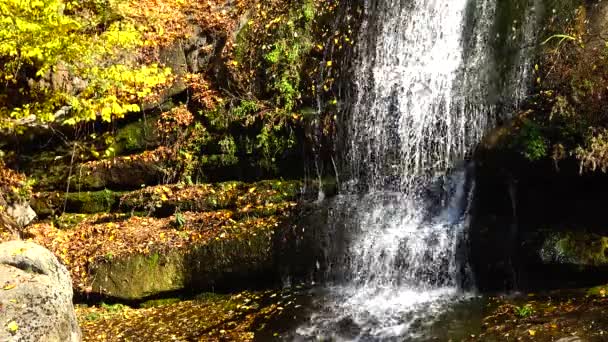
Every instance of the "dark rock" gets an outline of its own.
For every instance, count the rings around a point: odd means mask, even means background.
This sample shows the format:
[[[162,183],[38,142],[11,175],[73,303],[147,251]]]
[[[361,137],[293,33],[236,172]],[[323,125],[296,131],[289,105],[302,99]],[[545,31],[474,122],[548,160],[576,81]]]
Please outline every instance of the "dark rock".
[[[588,241],[604,241],[599,237],[608,236],[607,221],[603,213],[605,196],[608,191],[608,178],[602,173],[579,174],[578,162],[573,159],[562,160],[556,165],[552,160],[546,159],[532,162],[509,147],[508,142],[513,135],[509,128],[500,128],[489,135],[474,156],[476,169],[475,174],[476,181],[470,233],[471,260],[479,290],[494,290],[517,289],[522,291],[550,288],[590,286],[608,281],[608,274],[604,269],[603,263],[588,262],[588,255],[577,255],[579,247],[573,247],[570,252],[575,253],[566,258],[556,251],[561,243],[566,247],[573,243]],[[550,254],[543,254],[543,249],[547,251],[549,240],[557,243]],[[592,248],[589,253],[596,253]]]

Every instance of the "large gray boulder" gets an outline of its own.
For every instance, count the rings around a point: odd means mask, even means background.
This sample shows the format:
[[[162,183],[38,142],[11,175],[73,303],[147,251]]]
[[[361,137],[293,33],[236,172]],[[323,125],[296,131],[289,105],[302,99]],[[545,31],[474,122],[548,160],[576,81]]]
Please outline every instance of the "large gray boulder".
[[[0,244],[0,341],[68,342],[81,340],[81,335],[75,314],[72,301],[73,295],[72,284],[68,271],[56,258],[50,251],[34,243],[22,241],[13,241]]]

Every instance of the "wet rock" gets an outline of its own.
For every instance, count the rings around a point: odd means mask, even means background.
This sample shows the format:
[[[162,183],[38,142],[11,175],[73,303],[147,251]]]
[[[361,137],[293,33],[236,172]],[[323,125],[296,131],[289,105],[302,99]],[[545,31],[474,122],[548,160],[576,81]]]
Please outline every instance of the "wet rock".
[[[0,341],[80,341],[80,331],[76,318],[72,301],[73,292],[70,277],[66,268],[60,264],[52,253],[40,246],[33,243],[20,241],[13,241],[0,244],[0,285],[4,287],[0,292],[0,301],[1,305],[0,316]]]

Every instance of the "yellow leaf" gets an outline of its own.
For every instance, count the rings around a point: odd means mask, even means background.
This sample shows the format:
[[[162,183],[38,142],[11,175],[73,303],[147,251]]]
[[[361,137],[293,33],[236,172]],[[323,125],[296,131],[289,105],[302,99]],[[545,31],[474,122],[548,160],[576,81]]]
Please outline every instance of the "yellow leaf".
[[[253,193],[256,189],[256,187],[253,187],[248,190],[249,193]]]
[[[531,336],[535,336],[536,332],[535,330],[530,330],[532,329],[528,330],[529,335]]]
[[[5,290],[10,290],[16,287],[16,285],[14,284],[7,284],[2,288]]]
[[[19,328],[18,324],[14,321],[11,321],[7,326],[9,332],[13,333],[13,334],[17,332]]]
[[[330,60],[331,61],[327,61],[326,64],[329,68],[330,67],[333,65],[333,62]]]
[[[163,201],[167,201],[168,199],[168,197],[164,194],[162,195],[161,196],[161,200]]]

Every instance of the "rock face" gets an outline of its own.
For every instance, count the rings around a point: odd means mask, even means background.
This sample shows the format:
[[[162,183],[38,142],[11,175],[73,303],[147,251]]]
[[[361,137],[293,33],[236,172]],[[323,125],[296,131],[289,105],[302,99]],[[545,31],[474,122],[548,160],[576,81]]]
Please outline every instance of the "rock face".
[[[557,166],[550,160],[531,162],[499,142],[493,140],[504,129],[499,129],[484,142],[475,156],[476,170],[476,181],[472,223],[470,234],[471,257],[478,289],[491,291],[508,289],[529,290],[560,287],[594,286],[608,281],[608,250],[606,250],[607,220],[604,213],[605,194],[608,190],[608,178],[602,173],[579,174],[578,162],[570,159],[561,161]]]
[[[60,264],[53,254],[44,248],[34,243],[19,241],[13,241],[0,244],[0,284],[3,288],[0,292],[0,341],[47,341],[68,342],[81,340],[81,334],[76,318],[72,301],[73,292],[70,277],[66,268]]]
[[[137,300],[163,293],[180,290],[200,291],[205,290],[216,290],[239,283],[244,287],[258,283],[264,283],[274,278],[274,252],[273,245],[274,229],[260,229],[227,239],[217,239],[203,244],[190,246],[149,255],[136,254],[123,257],[116,257],[111,260],[98,262],[91,266],[94,292],[117,298],[128,300]]]

